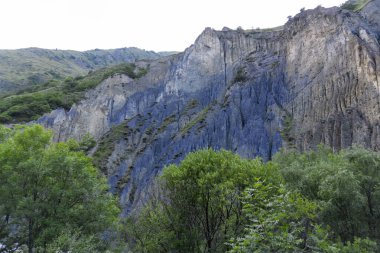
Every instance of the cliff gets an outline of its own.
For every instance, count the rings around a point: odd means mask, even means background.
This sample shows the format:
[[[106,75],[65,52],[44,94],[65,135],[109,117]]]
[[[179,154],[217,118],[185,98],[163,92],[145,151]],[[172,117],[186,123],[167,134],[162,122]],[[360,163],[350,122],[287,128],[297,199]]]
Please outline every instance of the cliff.
[[[265,160],[269,160],[282,146],[295,147],[302,150],[311,148],[322,142],[338,150],[356,143],[376,150],[380,149],[379,101],[380,53],[378,15],[380,0],[375,0],[365,6],[360,13],[335,7],[327,9],[320,7],[302,12],[287,22],[282,29],[253,30],[249,31],[224,29],[218,32],[208,27],[187,50],[180,54],[152,61],[143,61],[136,64],[148,69],[148,73],[137,81],[122,75],[116,75],[104,81],[95,89],[86,93],[86,99],[72,107],[70,111],[57,110],[41,118],[38,122],[55,130],[55,140],[65,140],[71,137],[81,139],[88,131],[99,142],[92,153],[96,162],[108,176],[113,192],[119,194],[126,214],[146,198],[152,181],[165,165],[179,162],[188,152],[207,147],[231,150],[245,157],[261,156]]]

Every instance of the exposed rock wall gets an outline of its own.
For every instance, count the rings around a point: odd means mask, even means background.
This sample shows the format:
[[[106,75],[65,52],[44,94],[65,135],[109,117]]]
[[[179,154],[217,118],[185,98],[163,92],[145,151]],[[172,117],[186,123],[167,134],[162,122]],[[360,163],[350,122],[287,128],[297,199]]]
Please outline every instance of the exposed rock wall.
[[[360,12],[360,13],[372,28],[377,34],[378,40],[380,37],[380,1],[376,0],[371,0]]]
[[[139,80],[132,80],[127,77],[118,75],[106,80],[93,91],[88,92],[87,98],[68,112],[58,110],[41,118],[38,122],[54,129],[57,140],[64,140],[70,137],[81,138],[87,131],[99,141],[94,157],[109,179],[113,191],[120,196],[126,214],[147,197],[147,190],[153,179],[166,164],[179,162],[188,152],[207,147],[232,150],[245,157],[261,156],[267,161],[283,146],[294,146],[301,150],[311,148],[320,143],[326,143],[337,149],[358,144],[378,150],[380,146],[379,103],[380,48],[374,22],[368,22],[369,17],[336,8],[325,9],[320,7],[314,10],[304,11],[289,21],[282,30],[249,31],[225,29],[218,31],[208,28],[199,36],[195,43],[182,53],[155,61],[138,63],[149,69],[148,74]]]
[[[291,86],[289,103],[285,106],[291,113],[294,120],[294,126],[293,130],[296,137],[296,146],[300,149],[307,149],[319,143],[326,143],[338,149],[350,146],[355,143],[378,150],[379,146],[379,96],[380,88],[379,80],[380,68],[378,64],[380,60],[380,48],[376,36],[367,24],[356,14],[335,8],[323,11],[310,11],[300,14],[299,20],[293,21],[288,30],[294,32],[287,44],[287,67],[285,71],[287,78],[286,82]],[[303,15],[308,22],[303,21]]]

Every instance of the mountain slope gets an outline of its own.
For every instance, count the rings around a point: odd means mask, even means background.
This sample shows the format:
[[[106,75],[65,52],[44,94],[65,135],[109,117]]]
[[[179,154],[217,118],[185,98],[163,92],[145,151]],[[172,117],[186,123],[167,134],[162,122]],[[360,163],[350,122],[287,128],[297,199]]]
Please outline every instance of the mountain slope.
[[[149,62],[138,62],[137,66],[149,69],[147,75],[137,80],[133,80],[124,75],[117,75],[106,80],[93,90],[88,92],[85,99],[67,111],[60,109],[44,116],[38,122],[54,130],[56,140],[65,140],[71,137],[81,139],[88,131],[99,142],[93,155],[97,163],[108,177],[113,191],[119,195],[126,214],[146,198],[153,178],[169,163],[178,163],[188,152],[207,147],[231,150],[245,157],[259,156],[268,161],[282,146],[295,147],[302,150],[314,147],[321,142],[338,149],[357,144],[380,150],[380,64],[379,27],[376,23],[375,11],[358,13],[336,7],[327,9],[320,7],[313,10],[303,11],[292,19],[281,29],[259,31],[255,30],[249,31],[224,29],[220,32],[207,28],[184,53]],[[371,5],[377,7],[380,0],[375,0],[368,4],[362,11]]]
[[[26,88],[16,94],[0,97],[0,123],[10,124],[28,122],[38,118],[44,114],[58,108],[70,109],[71,106],[84,98],[84,94],[89,90],[97,86],[102,81],[116,74],[123,74],[128,75],[132,79],[141,77],[146,74],[147,69],[139,68],[138,69],[134,63],[123,63],[125,64],[116,65],[111,67],[103,68],[93,71],[86,76],[68,77],[62,81],[56,80],[52,80],[46,83],[33,85],[32,87]]]
[[[91,70],[118,64],[134,62],[143,59],[158,59],[163,55],[151,51],[147,51],[136,48],[126,48],[107,50],[101,50],[97,49],[83,52],[67,50],[52,50],[36,48],[25,48],[27,49],[9,50],[0,50],[0,94],[3,93],[23,89],[31,85],[44,83],[52,79],[61,79],[70,76],[74,76],[85,75]]]

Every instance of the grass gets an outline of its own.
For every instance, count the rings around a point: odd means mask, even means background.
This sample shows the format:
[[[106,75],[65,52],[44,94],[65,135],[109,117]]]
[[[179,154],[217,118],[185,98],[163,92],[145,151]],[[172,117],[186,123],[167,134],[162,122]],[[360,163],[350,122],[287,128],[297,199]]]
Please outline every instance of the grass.
[[[45,83],[53,79],[57,79],[61,80],[68,76],[73,76],[86,75],[89,70],[95,70],[106,67],[124,63],[131,63],[143,59],[156,59],[160,58],[160,54],[151,51],[147,51],[135,48],[124,48],[108,50],[92,50],[83,52],[68,50],[54,50],[35,48],[25,48],[27,49],[9,50],[0,50],[0,80],[4,81],[9,84],[0,88],[0,93],[9,92],[14,92],[38,84]]]
[[[198,100],[193,99],[189,101],[184,108],[183,113],[182,111],[182,115],[187,115],[189,111],[190,111],[198,106],[199,104]]]
[[[180,131],[181,135],[184,135],[190,131],[196,124],[204,122],[206,118],[209,111],[210,111],[212,107],[213,106],[209,105],[206,107],[196,115],[196,117],[185,125]]]
[[[127,138],[131,131],[132,130],[128,127],[127,122],[123,122],[122,124],[115,126],[112,127],[108,133],[104,135],[100,141],[99,140],[98,146],[94,154],[93,155],[93,161],[96,167],[100,169],[105,173],[106,173],[105,169],[107,160],[111,155],[114,150],[115,144],[120,140],[124,138],[125,139]]]
[[[44,114],[58,108],[70,109],[73,104],[84,98],[85,92],[97,86],[104,80],[116,74],[125,74],[133,78],[139,78],[146,74],[148,70],[140,68],[138,70],[134,64],[123,64],[112,67],[100,69],[92,72],[86,76],[82,76],[74,78],[70,77],[67,78],[63,81],[54,80],[41,85],[36,85],[18,94],[4,97],[0,101],[0,123],[19,123],[26,122],[37,119]]]
[[[276,26],[278,27],[262,28],[251,29],[245,30],[249,33],[253,33],[270,32],[278,32],[283,30],[284,28],[284,26]]]
[[[363,9],[368,3],[372,1],[373,0],[355,0],[353,1],[348,1],[341,6],[342,9],[350,10],[351,11],[357,12]]]
[[[168,126],[176,121],[177,117],[175,114],[173,114],[169,116],[164,119],[162,124],[161,125],[158,130],[158,133],[162,133]]]

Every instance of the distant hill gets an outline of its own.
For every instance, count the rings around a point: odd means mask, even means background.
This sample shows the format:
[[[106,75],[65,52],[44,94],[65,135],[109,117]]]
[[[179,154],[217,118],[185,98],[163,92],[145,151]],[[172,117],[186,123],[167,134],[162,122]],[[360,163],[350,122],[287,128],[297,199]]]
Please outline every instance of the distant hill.
[[[353,11],[359,11],[363,9],[369,2],[372,2],[372,0],[348,0],[341,6],[344,10],[345,9]]]
[[[26,122],[37,119],[44,114],[58,108],[63,108],[69,110],[72,105],[85,98],[85,94],[88,90],[92,89],[98,85],[104,80],[119,74],[123,74],[127,76],[126,80],[133,79],[137,79],[145,75],[148,70],[150,61],[138,61],[140,65],[146,62],[147,66],[138,66],[134,63],[125,63],[92,71],[87,75],[83,76],[71,77],[67,77],[63,80],[53,80],[40,84],[33,85],[20,91],[14,93],[10,95],[0,95],[0,124],[5,123],[19,123]]]
[[[136,48],[125,48],[106,50],[96,49],[82,52],[69,50],[53,50],[37,48],[25,48],[27,49],[7,50],[0,50],[0,94],[21,90],[35,84],[40,84],[48,81],[52,79],[62,79],[68,76],[74,76],[85,75],[91,70],[97,69],[118,64],[135,62],[136,60],[147,59],[156,59],[166,55],[171,54],[171,52],[167,52],[157,53],[152,51],[148,51]]]

